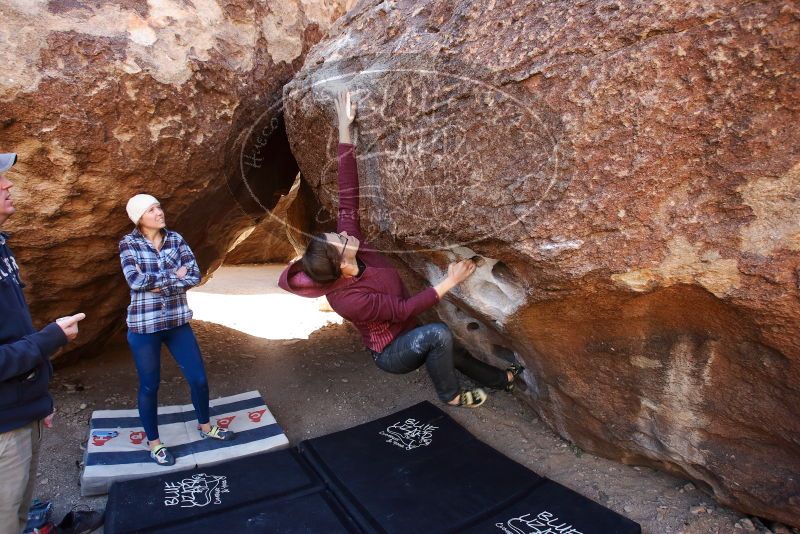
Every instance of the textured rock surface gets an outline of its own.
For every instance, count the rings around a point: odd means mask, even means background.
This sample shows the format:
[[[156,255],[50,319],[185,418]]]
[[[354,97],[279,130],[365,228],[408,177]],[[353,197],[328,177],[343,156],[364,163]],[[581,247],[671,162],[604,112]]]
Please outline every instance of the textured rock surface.
[[[298,252],[293,245],[287,232],[299,227],[290,223],[289,210],[296,199],[300,184],[299,177],[295,186],[289,193],[281,198],[262,222],[240,235],[239,240],[232,245],[232,249],[225,255],[224,262],[231,265],[271,263],[285,263],[297,256]]]
[[[244,240],[236,244],[232,250],[225,256],[224,264],[237,265],[245,264],[278,263],[288,262],[296,255],[295,250],[285,236],[285,227],[280,221],[267,220],[254,227],[251,233],[246,233]]]
[[[439,0],[432,2],[360,2],[308,55],[304,69],[284,91],[289,141],[302,171],[328,214],[333,212],[336,191],[332,94],[339,87],[350,86],[360,104],[358,130],[363,216],[371,237],[424,280],[436,279],[449,258],[479,254],[486,259],[478,273],[441,313],[465,341],[491,358],[522,358],[527,365],[527,394],[545,421],[580,447],[628,462],[650,465],[692,477],[726,505],[800,526],[800,303],[797,284],[800,247],[800,5],[796,2],[673,1],[647,4],[628,0],[553,3]]]
[[[13,0],[0,4],[0,65],[0,138],[3,151],[18,151],[21,161],[8,176],[16,183],[17,214],[2,228],[13,233],[12,244],[22,263],[32,310],[38,323],[80,310],[87,313],[79,343],[87,344],[124,325],[127,290],[117,260],[117,241],[131,227],[124,210],[127,199],[136,192],[149,191],[163,202],[169,226],[183,234],[193,248],[204,271],[213,270],[239,235],[257,223],[291,185],[298,169],[290,153],[276,103],[283,87],[301,65],[305,52],[344,11],[346,0],[297,0],[261,2],[231,0],[93,2],[80,0],[40,2]]]

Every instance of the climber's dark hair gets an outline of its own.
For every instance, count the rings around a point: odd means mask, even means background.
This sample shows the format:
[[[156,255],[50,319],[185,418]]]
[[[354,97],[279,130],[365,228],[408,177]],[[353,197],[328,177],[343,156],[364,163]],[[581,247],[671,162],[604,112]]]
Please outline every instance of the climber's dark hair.
[[[335,246],[328,241],[325,232],[313,235],[302,258],[303,271],[313,280],[320,283],[327,283],[337,280],[341,275],[341,265],[342,254]]]

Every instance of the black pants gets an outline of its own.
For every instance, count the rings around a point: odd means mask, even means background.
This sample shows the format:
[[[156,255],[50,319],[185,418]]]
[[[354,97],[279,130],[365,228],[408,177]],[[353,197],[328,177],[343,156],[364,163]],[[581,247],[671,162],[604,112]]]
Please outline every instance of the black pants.
[[[385,371],[396,374],[405,374],[418,368],[424,363],[440,399],[444,402],[449,402],[458,394],[461,388],[455,373],[457,369],[481,385],[492,388],[503,388],[508,382],[506,371],[494,367],[475,358],[464,349],[454,349],[452,334],[448,326],[442,323],[432,323],[414,329],[397,337],[380,353],[372,352],[378,367]]]

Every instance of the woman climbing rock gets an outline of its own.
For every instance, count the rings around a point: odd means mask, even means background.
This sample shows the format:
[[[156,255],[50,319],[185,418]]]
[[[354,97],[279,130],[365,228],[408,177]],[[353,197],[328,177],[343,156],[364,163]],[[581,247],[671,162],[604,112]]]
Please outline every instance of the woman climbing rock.
[[[344,318],[352,322],[360,332],[364,343],[371,352],[377,366],[387,372],[400,374],[411,372],[424,364],[440,399],[449,405],[471,407],[478,407],[488,398],[483,388],[462,389],[455,372],[456,368],[484,387],[512,390],[515,376],[523,370],[517,364],[503,370],[482,362],[463,350],[455,350],[451,331],[444,323],[433,323],[421,326],[415,317],[437,304],[446,293],[469,277],[477,266],[468,259],[450,265],[445,279],[413,296],[409,295],[397,271],[387,259],[364,241],[359,218],[359,185],[350,128],[356,113],[348,91],[338,93],[335,103],[339,126],[338,165],[339,204],[337,232],[320,233],[313,236],[301,260],[292,263],[283,272],[279,280],[280,287],[289,292],[306,297],[326,296],[332,308]]]

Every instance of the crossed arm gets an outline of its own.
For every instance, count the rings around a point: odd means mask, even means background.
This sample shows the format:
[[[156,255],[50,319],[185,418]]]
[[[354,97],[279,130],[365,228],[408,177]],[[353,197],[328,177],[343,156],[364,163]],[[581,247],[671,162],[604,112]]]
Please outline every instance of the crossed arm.
[[[137,262],[135,254],[130,244],[124,240],[120,243],[120,259],[124,275],[131,289],[135,291],[145,291],[162,292],[169,294],[172,288],[188,289],[198,284],[200,280],[200,271],[195,258],[189,247],[182,238],[179,247],[179,256],[180,268],[174,271],[161,271],[157,273],[144,273]]]

